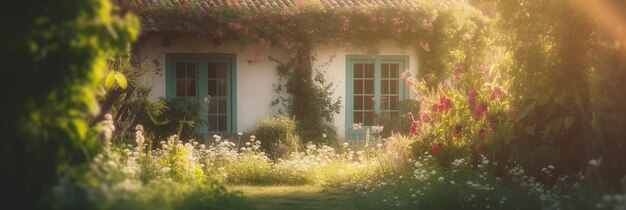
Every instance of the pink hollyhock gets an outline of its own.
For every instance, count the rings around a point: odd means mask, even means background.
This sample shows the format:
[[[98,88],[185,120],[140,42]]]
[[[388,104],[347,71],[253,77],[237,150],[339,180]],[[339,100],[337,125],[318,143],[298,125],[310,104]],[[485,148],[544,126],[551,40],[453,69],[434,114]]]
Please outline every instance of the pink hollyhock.
[[[459,124],[457,124],[454,126],[453,137],[458,138],[461,136],[462,126]]]
[[[482,155],[483,155],[484,151],[484,144],[479,144],[476,151],[479,156]]]
[[[474,106],[476,101],[476,96],[477,98],[478,94],[476,90],[473,89],[468,92],[468,101],[470,105],[471,106],[473,107]]]
[[[428,114],[427,112],[422,112],[420,115],[420,119],[423,123],[424,122],[428,123],[432,121],[432,119]]]
[[[495,87],[494,86],[493,91],[490,97],[491,100],[498,99],[504,96],[505,94],[503,90],[499,87]]]
[[[460,78],[459,73],[460,75],[460,73],[463,69],[463,67],[461,66],[459,66],[455,68],[453,74],[454,74],[454,78],[455,80],[459,80]]]
[[[446,96],[441,96],[440,99],[439,104],[440,102],[440,104],[444,110],[450,109],[452,107],[451,103],[451,99],[444,97]]]
[[[448,109],[452,108],[451,101],[450,99],[445,97],[446,96],[441,96],[438,103],[433,104],[433,109],[437,111],[442,112]]]
[[[419,125],[419,121],[413,121],[413,123],[411,125],[409,134],[409,138],[412,138],[415,134],[417,131]]]
[[[237,31],[241,29],[242,28],[241,24],[237,22],[232,22],[234,23],[228,23],[227,27],[231,30],[233,31]]]
[[[481,140],[485,140],[486,136],[487,135],[486,130],[482,129],[480,129],[478,133],[478,138]]]
[[[438,143],[434,145],[432,149],[432,155],[436,157],[438,154],[443,145],[443,143]]]
[[[483,116],[487,110],[487,105],[485,103],[481,103],[481,104],[475,107],[474,112],[475,113],[473,113],[475,117],[479,118]]]
[[[405,78],[410,77],[410,73],[408,69],[406,69],[401,73],[400,77],[401,75],[401,78]]]
[[[432,109],[436,111],[441,111],[439,112],[443,111],[443,110],[439,103],[435,103],[435,105],[434,103]]]
[[[405,80],[406,85],[408,86],[412,86],[414,83],[414,78],[412,77],[406,77]]]

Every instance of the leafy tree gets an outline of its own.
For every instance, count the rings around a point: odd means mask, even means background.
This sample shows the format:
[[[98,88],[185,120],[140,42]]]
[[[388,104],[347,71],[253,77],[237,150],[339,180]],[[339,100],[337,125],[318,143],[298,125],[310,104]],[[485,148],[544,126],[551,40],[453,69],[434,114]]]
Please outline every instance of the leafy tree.
[[[2,100],[2,117],[0,137],[0,147],[2,175],[2,204],[17,209],[34,209],[45,208],[44,198],[58,178],[58,174],[71,172],[70,167],[84,163],[95,150],[95,130],[88,126],[88,119],[99,111],[94,92],[103,77],[103,71],[106,66],[105,57],[108,52],[122,52],[138,34],[138,20],[131,14],[116,14],[108,0],[71,0],[45,1],[27,0],[25,1],[3,1],[0,5],[1,22],[0,37],[4,81],[0,85]]]
[[[516,130],[520,138],[516,145],[522,164],[535,167],[544,167],[535,164],[559,164],[563,170],[578,170],[586,161],[585,152],[586,143],[591,137],[591,106],[588,77],[594,63],[593,50],[595,28],[592,22],[568,0],[520,1],[507,0],[498,2],[497,5],[500,18],[498,22],[502,37],[501,42],[507,49],[505,56],[509,57],[508,71],[511,81],[512,104],[519,112]]]

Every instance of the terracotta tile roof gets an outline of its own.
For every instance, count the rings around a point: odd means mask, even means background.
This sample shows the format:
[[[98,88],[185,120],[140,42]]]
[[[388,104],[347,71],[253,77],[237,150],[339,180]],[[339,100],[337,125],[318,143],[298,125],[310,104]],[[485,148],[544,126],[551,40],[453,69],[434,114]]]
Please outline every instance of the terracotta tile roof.
[[[254,10],[270,8],[273,9],[290,9],[299,4],[318,4],[326,8],[350,8],[359,7],[382,6],[400,7],[403,6],[415,6],[416,2],[413,0],[135,0],[136,6],[143,7],[158,6],[156,5],[167,6],[173,6],[191,3],[195,4],[204,10],[209,10],[213,8],[224,6],[235,7],[242,7]],[[125,0],[117,0],[122,5],[124,5]]]

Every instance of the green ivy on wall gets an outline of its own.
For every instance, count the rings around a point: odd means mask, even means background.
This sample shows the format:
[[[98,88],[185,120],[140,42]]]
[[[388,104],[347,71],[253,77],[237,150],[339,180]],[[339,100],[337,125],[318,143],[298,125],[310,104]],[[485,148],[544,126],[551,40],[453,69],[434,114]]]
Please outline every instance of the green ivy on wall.
[[[215,45],[228,41],[235,41],[256,53],[258,59],[261,51],[272,47],[281,48],[288,51],[295,60],[299,49],[316,46],[314,44],[328,44],[332,46],[363,49],[372,54],[377,54],[380,43],[384,41],[395,41],[399,46],[412,48],[418,53],[419,75],[434,83],[445,79],[445,75],[457,66],[478,67],[487,55],[487,50],[490,42],[491,21],[478,10],[461,1],[427,0],[417,0],[411,5],[402,6],[354,7],[340,7],[328,8],[316,1],[307,1],[288,10],[280,10],[269,8],[252,9],[248,7],[234,6],[217,6],[209,8],[202,8],[199,0],[185,1],[174,5],[168,1],[146,5],[137,0],[119,1],[124,8],[134,11],[144,20],[144,30],[149,31],[187,33],[210,37]]]
[[[239,6],[213,6],[208,9],[200,6],[203,2],[196,0],[173,3],[169,1],[158,2],[147,5],[138,0],[118,1],[123,7],[139,14],[143,19],[145,31],[159,33],[196,35],[209,37],[216,46],[228,41],[241,44],[254,55],[252,62],[260,60],[263,51],[272,48],[282,49],[289,53],[291,59],[280,63],[292,63],[294,70],[290,72],[289,80],[296,81],[298,85],[287,86],[287,91],[291,96],[289,111],[301,125],[306,123],[308,127],[316,127],[311,130],[298,126],[301,133],[312,139],[323,133],[335,133],[326,131],[324,120],[328,116],[338,112],[338,103],[332,103],[329,91],[321,91],[314,80],[312,64],[312,52],[318,44],[361,50],[373,55],[377,54],[381,43],[391,41],[397,43],[399,47],[414,49],[418,55],[419,75],[433,85],[443,80],[454,67],[461,65],[467,68],[477,68],[485,59],[490,41],[489,36],[491,23],[481,12],[464,2],[420,0],[404,5],[389,6],[327,7],[318,1],[303,1],[289,9],[259,8],[255,9]]]

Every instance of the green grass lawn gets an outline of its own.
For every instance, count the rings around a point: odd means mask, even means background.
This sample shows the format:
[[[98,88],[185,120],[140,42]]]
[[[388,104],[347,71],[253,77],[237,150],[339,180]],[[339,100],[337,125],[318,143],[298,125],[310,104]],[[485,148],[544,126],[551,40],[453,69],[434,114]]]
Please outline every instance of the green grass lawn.
[[[331,189],[323,187],[310,185],[300,186],[242,186],[229,186],[228,190],[238,191],[242,192],[244,196],[251,200],[259,210],[356,210],[353,196],[350,192],[339,189]]]

